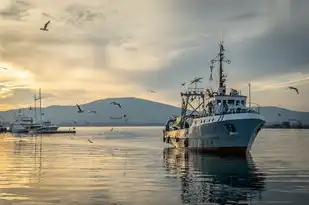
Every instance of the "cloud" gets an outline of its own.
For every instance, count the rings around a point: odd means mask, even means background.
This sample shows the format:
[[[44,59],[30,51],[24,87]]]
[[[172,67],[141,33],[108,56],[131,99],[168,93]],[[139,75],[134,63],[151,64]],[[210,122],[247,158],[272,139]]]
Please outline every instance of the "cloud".
[[[4,6],[3,4],[1,8],[0,6],[0,16],[5,19],[21,21],[25,17],[29,15],[28,10],[32,7],[30,6],[32,5],[25,1],[17,0],[19,1],[4,1]]]
[[[302,8],[306,8],[309,6],[308,1],[300,0],[294,1],[282,1],[281,4],[278,3],[272,6],[281,5],[282,10],[274,10],[275,15],[277,14],[282,18],[273,18],[274,22],[269,25],[268,29],[267,29],[259,35],[245,40],[240,44],[234,46],[232,57],[236,59],[236,62],[241,72],[247,72],[249,78],[261,77],[286,73],[297,72],[307,72],[309,64],[308,56],[305,51],[309,45],[309,25],[306,20],[309,16],[307,12]],[[237,58],[237,56],[241,56],[241,58]]]
[[[308,46],[308,25],[306,21],[308,15],[304,9],[307,5],[304,0],[288,1],[254,1],[238,0],[230,2],[216,0],[212,1],[151,1],[137,0],[132,2],[117,0],[113,1],[101,0],[85,1],[81,0],[49,1],[24,0],[15,2],[5,1],[0,7],[0,20],[2,28],[0,32],[0,65],[9,65],[11,74],[0,75],[0,81],[20,85],[22,89],[37,90],[40,86],[46,94],[52,94],[46,104],[73,104],[78,101],[88,101],[100,98],[127,96],[143,97],[158,101],[178,103],[180,84],[197,76],[205,77],[203,86],[211,85],[207,79],[209,75],[209,61],[219,52],[216,43],[223,34],[227,50],[227,56],[233,63],[223,68],[229,76],[228,86],[237,86],[245,81],[265,82],[265,76],[272,79],[292,73],[306,73],[309,63],[305,50]],[[48,32],[43,32],[38,29],[48,20],[52,20]],[[278,86],[282,86],[280,81],[274,83],[267,81],[264,90]],[[154,96],[147,93],[148,88],[159,91]],[[24,90],[19,100],[32,92]],[[214,70],[214,77],[217,77],[217,70]],[[300,75],[294,79],[302,79]]]
[[[99,18],[99,19],[103,19],[101,18],[105,16],[104,15],[98,11],[94,11],[97,10],[93,7],[87,8],[87,6],[83,5],[75,4],[74,4],[67,6],[65,9],[66,15],[62,17],[60,17],[60,19],[65,21],[68,23],[70,23],[75,26],[82,26],[80,25],[88,22],[92,22]]]
[[[286,88],[289,86],[297,86],[307,84],[309,84],[309,72],[308,74],[297,72],[299,73],[291,73],[279,76],[273,77],[275,76],[270,77],[262,78],[251,82],[252,92],[258,91],[273,90],[279,89]],[[248,85],[247,81],[246,83],[242,83],[238,84],[238,87],[243,88],[248,86]]]
[[[32,101],[33,95],[35,94],[34,90],[30,89],[19,88],[9,89],[4,87],[4,88],[2,87],[0,91],[1,95],[1,103],[8,104],[20,104],[18,105],[24,104],[22,105],[33,102]],[[20,99],[23,99],[22,104],[20,100]]]

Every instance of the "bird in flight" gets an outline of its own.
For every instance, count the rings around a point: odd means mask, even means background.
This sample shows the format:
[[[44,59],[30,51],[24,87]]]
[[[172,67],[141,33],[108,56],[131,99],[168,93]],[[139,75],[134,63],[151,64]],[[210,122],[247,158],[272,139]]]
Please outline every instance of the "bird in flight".
[[[83,113],[84,112],[78,104],[76,104],[76,105],[78,109],[77,113],[78,112],[79,113]]]
[[[92,111],[88,111],[88,113],[92,113],[96,114],[97,112],[93,110]]]
[[[93,143],[93,140],[91,136],[88,140],[90,143]]]
[[[148,92],[155,93],[155,91],[153,90],[148,90]]]
[[[190,84],[201,82],[201,81],[203,78],[204,77],[200,77],[198,78],[193,79],[195,80],[190,81]]]
[[[299,94],[299,90],[295,87],[289,86],[288,89],[295,90],[296,93]]]
[[[46,22],[43,28],[40,28],[40,30],[45,31],[49,31],[47,28],[50,22],[50,20],[47,22]]]
[[[120,108],[122,108],[120,103],[114,102],[109,103],[115,105],[116,105]]]
[[[0,68],[4,70],[8,70],[8,69],[4,67],[0,67]]]

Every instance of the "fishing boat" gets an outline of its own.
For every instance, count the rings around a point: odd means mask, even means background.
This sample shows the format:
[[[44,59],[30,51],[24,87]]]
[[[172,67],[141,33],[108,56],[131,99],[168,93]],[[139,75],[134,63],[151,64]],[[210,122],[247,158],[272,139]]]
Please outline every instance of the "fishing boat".
[[[232,88],[228,94],[226,83],[227,75],[223,73],[223,63],[231,64],[231,61],[226,58],[224,53],[225,49],[222,41],[219,42],[219,52],[217,56],[210,61],[210,81],[213,81],[212,72],[215,64],[219,64],[219,84],[217,90],[210,88],[199,88],[197,83],[200,83],[202,78],[196,78],[188,84],[195,87],[187,87],[184,91],[180,93],[182,102],[181,112],[180,116],[170,118],[167,122],[163,131],[163,142],[170,144],[177,148],[187,148],[196,151],[206,151],[233,154],[244,154],[249,152],[255,139],[265,122],[264,117],[260,115],[260,110],[258,105],[253,107],[250,97],[250,85],[249,88],[249,106],[247,106],[247,96],[241,95],[241,92]]]

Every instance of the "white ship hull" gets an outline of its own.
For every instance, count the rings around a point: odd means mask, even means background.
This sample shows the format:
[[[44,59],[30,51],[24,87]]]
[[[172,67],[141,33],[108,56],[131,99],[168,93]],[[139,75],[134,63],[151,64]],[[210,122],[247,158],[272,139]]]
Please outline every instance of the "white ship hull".
[[[10,129],[12,133],[27,133],[28,131],[28,129],[27,129],[23,126],[19,124],[14,124],[10,126]]]
[[[30,134],[43,133],[53,133],[57,131],[59,127],[55,125],[44,126],[44,125],[38,128],[39,129],[34,129],[29,132]]]
[[[190,128],[186,130],[184,129],[176,131],[166,132],[165,137],[167,137],[170,144],[177,148],[186,148],[197,151],[214,151],[224,153],[224,152],[231,153],[245,153],[249,151],[258,133],[265,122],[262,116],[256,113],[239,113],[237,114],[220,115],[200,118],[194,120]],[[171,135],[173,132],[178,134]]]
[[[38,130],[43,131],[57,131],[58,130],[58,126],[52,125],[54,126],[45,126],[47,127],[44,126],[38,129]]]

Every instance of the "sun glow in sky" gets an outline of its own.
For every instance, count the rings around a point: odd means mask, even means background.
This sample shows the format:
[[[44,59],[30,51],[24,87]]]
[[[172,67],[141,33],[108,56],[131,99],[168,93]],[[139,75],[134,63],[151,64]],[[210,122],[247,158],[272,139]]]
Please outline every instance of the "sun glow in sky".
[[[0,71],[0,109],[5,110],[30,105],[34,94],[41,88],[45,97],[44,105],[63,105],[87,102],[112,97],[137,97],[175,105],[179,105],[180,84],[197,76],[205,77],[202,86],[209,86],[209,62],[218,52],[217,43],[223,34],[227,51],[226,56],[233,62],[224,68],[228,76],[228,86],[246,91],[248,82],[252,81],[252,91],[253,99],[257,104],[280,106],[296,110],[309,111],[309,102],[307,96],[309,92],[309,60],[306,50],[309,43],[308,24],[306,20],[309,16],[306,9],[309,5],[306,0],[291,0],[255,1],[237,0],[230,2],[217,0],[205,1],[165,1],[161,0],[155,1],[136,0],[132,1],[119,1],[95,0],[91,1],[73,0],[62,1],[58,0],[25,0],[21,1],[5,0],[0,4],[0,65],[9,69]],[[290,85],[297,86],[301,90],[299,97],[284,88]],[[51,20],[48,33],[39,30],[47,20]],[[215,80],[212,84],[216,83],[217,70],[213,70]],[[156,93],[151,93],[147,91],[155,89]]]

